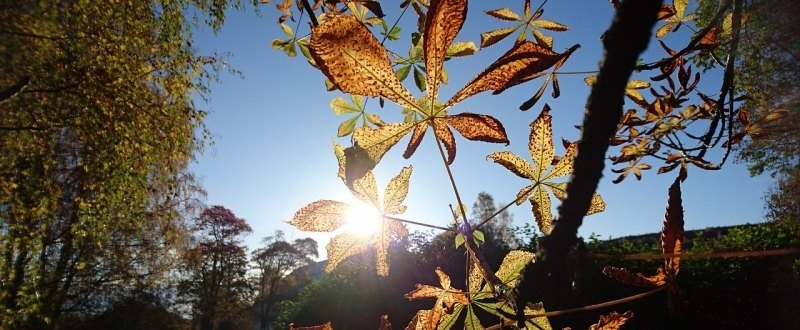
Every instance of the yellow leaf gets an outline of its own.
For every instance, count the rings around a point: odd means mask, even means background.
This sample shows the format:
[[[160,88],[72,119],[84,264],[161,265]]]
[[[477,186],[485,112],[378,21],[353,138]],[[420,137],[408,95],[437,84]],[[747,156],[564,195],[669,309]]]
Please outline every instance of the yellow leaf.
[[[402,203],[407,196],[410,177],[412,170],[412,166],[407,166],[402,169],[399,174],[390,180],[384,192],[384,207],[383,205],[384,214],[401,214],[406,210],[406,206],[402,205]]]
[[[535,177],[536,181],[540,181],[544,176],[544,172],[551,164],[554,157],[554,148],[552,140],[552,128],[551,117],[549,114],[550,107],[547,104],[535,121],[530,124],[531,130],[529,138],[529,152],[533,162]]]
[[[673,5],[675,9],[676,15],[683,17],[684,14],[686,10],[686,8],[688,4],[688,0],[673,0]]]
[[[316,326],[300,327],[295,327],[293,323],[289,323],[289,330],[333,330],[333,328],[330,321],[326,323],[325,324]]]
[[[552,330],[552,327],[547,317],[545,316],[539,316],[525,321],[526,329],[531,330]],[[534,304],[529,302],[524,309],[524,315],[528,316],[533,315],[540,315],[546,313],[542,303]]]
[[[510,21],[520,21],[522,20],[520,16],[512,11],[508,7],[487,11],[486,12],[487,15],[503,20]]]
[[[592,198],[589,209],[586,215],[590,215],[604,211],[607,205],[599,194],[595,193]],[[551,183],[547,182],[546,186],[550,187],[555,197],[562,201],[566,198],[566,191],[567,183]]]
[[[545,29],[553,31],[565,31],[569,30],[569,27],[565,25],[552,21],[548,20],[538,19],[531,22],[531,23],[536,26]]]
[[[552,218],[551,204],[552,204],[550,197],[545,190],[538,186],[531,195],[530,200],[535,219],[540,230],[545,235],[549,234],[551,228]]]
[[[548,48],[552,48],[553,46],[553,38],[545,35],[539,31],[537,30],[532,30],[532,33],[537,43]]]
[[[299,229],[305,231],[329,232],[338,228],[345,223],[347,214],[350,209],[350,205],[341,202],[329,200],[319,200],[308,205],[297,211],[289,223]]]
[[[328,262],[325,269],[326,272],[331,272],[343,261],[349,257],[363,252],[368,249],[369,237],[345,232],[337,235],[332,238],[326,248],[328,257]]]
[[[377,185],[375,177],[372,171],[368,171],[363,177],[355,180],[354,181],[351,188],[353,195],[362,201],[374,207],[378,208],[380,205],[379,197],[378,196]]]
[[[676,25],[672,23],[668,23],[663,26],[657,30],[656,35],[657,38],[661,38],[665,36],[670,33],[670,32],[675,26]]]
[[[424,56],[426,71],[427,95],[432,100],[437,100],[439,85],[442,80],[443,63],[447,51],[450,45],[456,37],[463,24],[466,17],[467,9],[467,1],[461,0],[436,0],[431,1],[429,9],[426,15],[425,30],[423,41]]]
[[[473,79],[450,99],[444,106],[445,109],[454,104],[470,96],[489,90],[494,90],[496,95],[508,88],[528,81],[535,74],[546,70],[571,54],[576,47],[571,48],[563,54],[556,53],[551,50],[529,41],[524,41],[515,44],[511,49]]]
[[[431,314],[431,310],[419,310],[415,316],[412,319],[405,329],[408,330],[427,330],[428,319],[430,318]]]
[[[357,128],[353,134],[353,139],[358,146],[366,150],[369,157],[377,163],[386,152],[408,133],[415,123],[391,123],[374,129],[367,127]]]
[[[517,195],[517,199],[515,200],[516,204],[516,205],[520,205],[525,202],[532,193],[535,185],[533,184],[527,186],[519,191]]]
[[[508,144],[509,142],[502,123],[496,119],[490,116],[465,112],[460,114],[447,116],[447,123],[451,126],[463,136],[469,140]]]
[[[481,48],[485,48],[490,46],[502,40],[515,31],[520,27],[518,26],[513,26],[511,27],[498,29],[486,32],[481,33]]]
[[[534,179],[535,174],[532,168],[528,162],[510,151],[501,151],[499,152],[494,152],[486,157],[504,167],[513,173],[523,178]]]
[[[333,144],[335,157],[337,158],[338,165],[338,169],[337,176],[344,181],[346,180],[345,173],[346,165],[345,148],[339,144],[334,141]]]
[[[504,258],[499,268],[496,272],[496,276],[505,284],[511,288],[515,288],[519,281],[521,273],[528,264],[534,261],[535,256],[533,253],[520,250],[515,250],[509,252]]]
[[[567,175],[571,173],[573,169],[574,160],[577,155],[577,149],[578,143],[576,142],[570,144],[565,153],[561,158],[555,165],[550,173],[546,176],[545,180],[557,178]]]
[[[368,96],[381,96],[405,107],[416,108],[416,104],[413,97],[409,91],[403,87],[395,75],[385,50],[366,27],[354,17],[349,15],[325,15],[329,18],[323,23],[313,29],[309,47],[315,62],[330,81],[346,93]]]
[[[426,325],[423,329],[436,329],[442,319],[444,313],[452,314],[457,303],[465,307],[470,304],[466,294],[460,290],[456,289],[450,287],[450,278],[438,266],[435,271],[439,279],[441,287],[436,287],[428,285],[417,284],[415,290],[405,295],[405,297],[408,301],[423,298],[437,298],[437,299],[426,320]]]
[[[394,221],[383,219],[381,224],[381,228],[376,235],[379,236],[375,239],[376,259],[376,268],[378,276],[389,276],[388,250],[389,246],[392,240],[401,239],[407,236],[408,232],[404,225]]]
[[[483,281],[483,276],[480,267],[474,260],[470,258],[470,270],[468,278],[468,292],[477,292],[480,288]]]

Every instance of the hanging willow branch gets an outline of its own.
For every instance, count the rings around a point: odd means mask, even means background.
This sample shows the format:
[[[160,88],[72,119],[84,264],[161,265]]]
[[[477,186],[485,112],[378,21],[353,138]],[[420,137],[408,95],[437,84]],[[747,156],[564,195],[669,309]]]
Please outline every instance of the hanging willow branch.
[[[623,2],[604,40],[606,55],[588,100],[584,118],[582,135],[578,147],[578,152],[574,165],[574,171],[566,190],[567,195],[559,210],[559,216],[550,234],[541,240],[538,251],[537,262],[527,269],[520,292],[530,292],[525,288],[530,288],[541,280],[552,283],[557,295],[566,297],[569,293],[569,279],[565,271],[567,254],[570,248],[577,240],[577,232],[587,211],[602,174],[610,139],[613,135],[623,113],[625,87],[635,67],[640,54],[645,50],[650,41],[662,0],[629,0]],[[523,326],[523,311],[519,307],[518,312],[519,325]],[[516,306],[525,306],[525,301],[518,301]],[[521,294],[519,299],[524,299]]]

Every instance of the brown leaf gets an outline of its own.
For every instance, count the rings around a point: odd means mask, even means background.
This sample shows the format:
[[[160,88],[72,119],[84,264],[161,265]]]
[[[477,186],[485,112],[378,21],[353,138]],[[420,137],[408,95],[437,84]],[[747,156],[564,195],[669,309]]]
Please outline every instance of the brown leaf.
[[[435,287],[428,285],[417,285],[415,290],[405,295],[406,300],[412,300],[422,298],[437,298],[434,306],[426,317],[424,329],[436,329],[440,322],[444,313],[448,314],[452,313],[455,305],[458,304],[465,306],[470,304],[466,294],[460,290],[449,287],[451,283],[449,276],[444,273],[438,266],[435,271],[439,279],[441,287]],[[412,320],[412,324],[414,324],[416,329],[420,329],[419,325],[421,320],[416,321]]]
[[[330,232],[338,228],[346,222],[346,217],[351,207],[349,204],[331,200],[319,200],[307,205],[301,209],[297,211],[289,223],[300,230],[305,231]]]
[[[333,328],[330,321],[326,323],[325,324],[316,326],[300,327],[295,327],[293,323],[289,323],[289,330],[333,330]]]
[[[656,275],[650,276],[646,276],[640,273],[633,273],[624,268],[618,268],[610,266],[606,266],[603,270],[603,274],[623,283],[636,286],[647,287],[654,287],[666,284],[666,274],[663,268],[659,267]]]
[[[378,330],[392,330],[392,326],[389,320],[388,315],[382,315],[381,318],[379,328]]]
[[[366,27],[354,17],[349,15],[328,14],[326,21],[313,29],[309,47],[315,62],[328,79],[346,93],[368,96],[382,96],[402,106],[415,109],[417,105],[409,91],[403,87],[395,75],[385,50]]]
[[[405,329],[408,330],[427,330],[428,321],[431,316],[431,310],[419,310],[415,316],[412,319]]]
[[[463,136],[469,140],[508,144],[509,142],[502,123],[496,119],[490,116],[466,112],[461,114],[446,116],[447,123],[451,126]]]
[[[426,71],[427,93],[431,100],[437,100],[439,84],[442,80],[443,64],[447,49],[456,37],[462,26],[466,17],[467,9],[467,1],[463,0],[431,0],[429,8],[426,16],[425,31],[423,42],[424,56]]]
[[[680,184],[680,179],[677,177],[669,189],[669,195],[661,238],[662,251],[666,254],[674,254],[681,253],[684,237],[684,220]],[[670,276],[674,276],[678,273],[680,257],[665,258],[665,265]]]
[[[600,320],[595,324],[591,325],[589,329],[592,330],[615,330],[619,329],[630,319],[634,317],[634,313],[632,311],[628,311],[622,314],[620,314],[614,311],[609,314],[604,316],[600,316]]]
[[[517,14],[510,10],[508,7],[488,11],[484,12],[488,15],[501,20],[512,21],[521,21],[521,17]]]
[[[524,41],[515,44],[512,49],[507,52],[485,70],[479,74],[449,100],[444,106],[444,109],[470,96],[489,90],[493,90],[496,95],[508,88],[528,81],[536,74],[544,71],[553,66],[562,59],[568,56],[578,47],[574,46],[562,55],[529,41]]]
[[[433,128],[436,138],[440,140],[447,152],[447,164],[452,164],[455,158],[456,154],[456,147],[455,138],[447,124],[446,118],[438,117],[432,120]]]
[[[403,157],[407,159],[411,157],[419,146],[427,130],[428,126],[428,122],[420,122],[415,125],[413,131],[411,139],[409,141],[405,151]]]

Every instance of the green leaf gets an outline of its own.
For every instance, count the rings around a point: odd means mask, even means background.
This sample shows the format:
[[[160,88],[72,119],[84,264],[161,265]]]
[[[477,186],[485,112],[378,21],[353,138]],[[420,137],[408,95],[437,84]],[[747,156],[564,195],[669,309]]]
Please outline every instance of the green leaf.
[[[274,39],[272,42],[272,48],[275,50],[281,49],[282,48],[291,42],[288,40],[278,39]]]
[[[450,45],[446,52],[446,57],[459,57],[473,55],[478,50],[476,45],[472,41],[462,42],[456,42]]]
[[[480,324],[480,321],[474,311],[474,309],[471,304],[470,306],[467,306],[467,314],[465,320],[464,329],[467,330],[481,330],[485,328]]]
[[[281,23],[281,28],[285,35],[291,39],[295,37],[294,33],[291,27],[288,25],[284,23]]]
[[[408,77],[411,67],[411,65],[407,65],[402,67],[395,72],[395,74],[398,80],[402,82],[403,81]]]
[[[478,230],[474,230],[476,231],[473,231],[473,237],[474,237],[476,241],[478,241],[482,243],[485,242],[485,237],[483,232]]]
[[[414,70],[414,74],[415,84],[421,92],[426,90],[426,79],[422,70],[419,70],[415,65]]]
[[[342,137],[350,135],[355,129],[357,122],[360,117],[361,116],[356,116],[342,122],[339,126],[337,135],[338,137]]]
[[[284,51],[289,57],[295,57],[297,54],[296,50],[295,45],[294,43],[289,43],[283,47]]]
[[[455,247],[458,248],[465,243],[465,237],[460,233],[455,236]]]

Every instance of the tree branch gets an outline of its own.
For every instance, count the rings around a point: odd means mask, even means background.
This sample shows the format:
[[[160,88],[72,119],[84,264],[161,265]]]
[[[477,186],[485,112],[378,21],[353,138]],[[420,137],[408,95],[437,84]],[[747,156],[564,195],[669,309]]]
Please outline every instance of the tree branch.
[[[625,87],[635,67],[640,54],[645,50],[650,41],[662,0],[627,0],[622,3],[604,40],[606,55],[588,100],[584,118],[582,136],[578,145],[578,153],[575,161],[573,174],[566,190],[567,195],[559,210],[559,215],[550,234],[540,241],[536,262],[526,269],[525,278],[519,290],[526,293],[535,286],[548,285],[554,293],[554,297],[564,303],[569,294],[570,282],[566,269],[567,254],[572,246],[577,240],[577,232],[588,209],[593,195],[601,178],[610,139],[613,135],[623,113]],[[519,324],[522,328],[524,320],[522,308],[525,304],[521,293],[517,302]],[[561,307],[556,301],[555,308]]]

